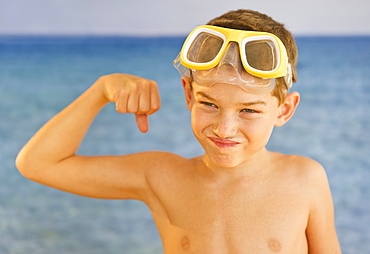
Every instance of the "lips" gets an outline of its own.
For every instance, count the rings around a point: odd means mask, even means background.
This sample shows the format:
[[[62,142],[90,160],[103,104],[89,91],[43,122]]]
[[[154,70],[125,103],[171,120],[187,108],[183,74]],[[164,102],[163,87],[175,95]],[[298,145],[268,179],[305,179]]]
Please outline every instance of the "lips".
[[[241,143],[228,139],[216,138],[212,137],[208,137],[217,147],[221,148],[225,148],[234,147],[238,145],[239,144]]]

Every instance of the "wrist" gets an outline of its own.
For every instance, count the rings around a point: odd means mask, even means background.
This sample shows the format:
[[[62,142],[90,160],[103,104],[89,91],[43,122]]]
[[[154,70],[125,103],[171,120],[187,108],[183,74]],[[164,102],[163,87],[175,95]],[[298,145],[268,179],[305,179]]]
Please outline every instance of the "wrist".
[[[88,97],[95,101],[99,106],[103,107],[111,101],[107,98],[105,91],[103,77],[100,77],[86,92]]]

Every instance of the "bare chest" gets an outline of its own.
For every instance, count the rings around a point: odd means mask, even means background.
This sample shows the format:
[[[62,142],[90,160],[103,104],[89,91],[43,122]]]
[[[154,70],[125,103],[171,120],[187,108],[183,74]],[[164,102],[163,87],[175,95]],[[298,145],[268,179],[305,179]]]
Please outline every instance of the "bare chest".
[[[252,253],[307,253],[307,247],[305,232],[308,216],[308,209],[299,193],[294,192],[294,188],[262,185],[252,185],[242,182],[234,185],[220,186],[207,186],[187,183],[188,185],[180,184],[174,185],[169,194],[163,196],[161,200],[161,212],[153,214],[168,253]]]

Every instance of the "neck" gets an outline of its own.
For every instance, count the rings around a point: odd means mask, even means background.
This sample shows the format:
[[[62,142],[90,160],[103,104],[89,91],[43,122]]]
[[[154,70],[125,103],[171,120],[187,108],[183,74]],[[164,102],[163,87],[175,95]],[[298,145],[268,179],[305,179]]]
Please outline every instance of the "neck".
[[[264,175],[269,168],[271,157],[271,153],[264,148],[258,152],[248,157],[240,163],[236,165],[230,166],[220,165],[216,164],[205,154],[201,157],[202,163],[200,163],[200,172],[205,176],[210,178],[227,180],[230,179],[234,179],[242,177],[254,178]]]

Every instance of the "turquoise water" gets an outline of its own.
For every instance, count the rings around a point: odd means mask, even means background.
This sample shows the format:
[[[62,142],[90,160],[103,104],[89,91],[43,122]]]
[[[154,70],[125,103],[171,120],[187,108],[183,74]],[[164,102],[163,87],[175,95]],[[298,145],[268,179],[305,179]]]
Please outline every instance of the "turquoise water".
[[[112,201],[84,198],[49,188],[25,179],[19,174],[14,165],[14,159],[18,151],[40,126],[84,91],[101,75],[116,72],[128,72],[158,81],[162,98],[162,109],[150,118],[151,129],[146,135],[138,132],[133,116],[117,114],[112,105],[107,106],[96,119],[80,149],[81,154],[121,154],[154,149],[174,152],[187,157],[198,155],[202,152],[191,131],[178,72],[171,66],[184,38],[69,37],[0,37],[0,194],[0,254],[61,254],[67,253],[71,254],[162,253],[161,242],[150,214],[145,205],[137,201]],[[370,84],[370,37],[299,37],[297,41],[300,53],[299,81],[294,88],[302,94],[302,101],[293,119],[286,125],[275,130],[268,147],[272,150],[311,157],[322,163],[327,171],[336,208],[336,223],[343,253],[370,253],[370,133]]]

